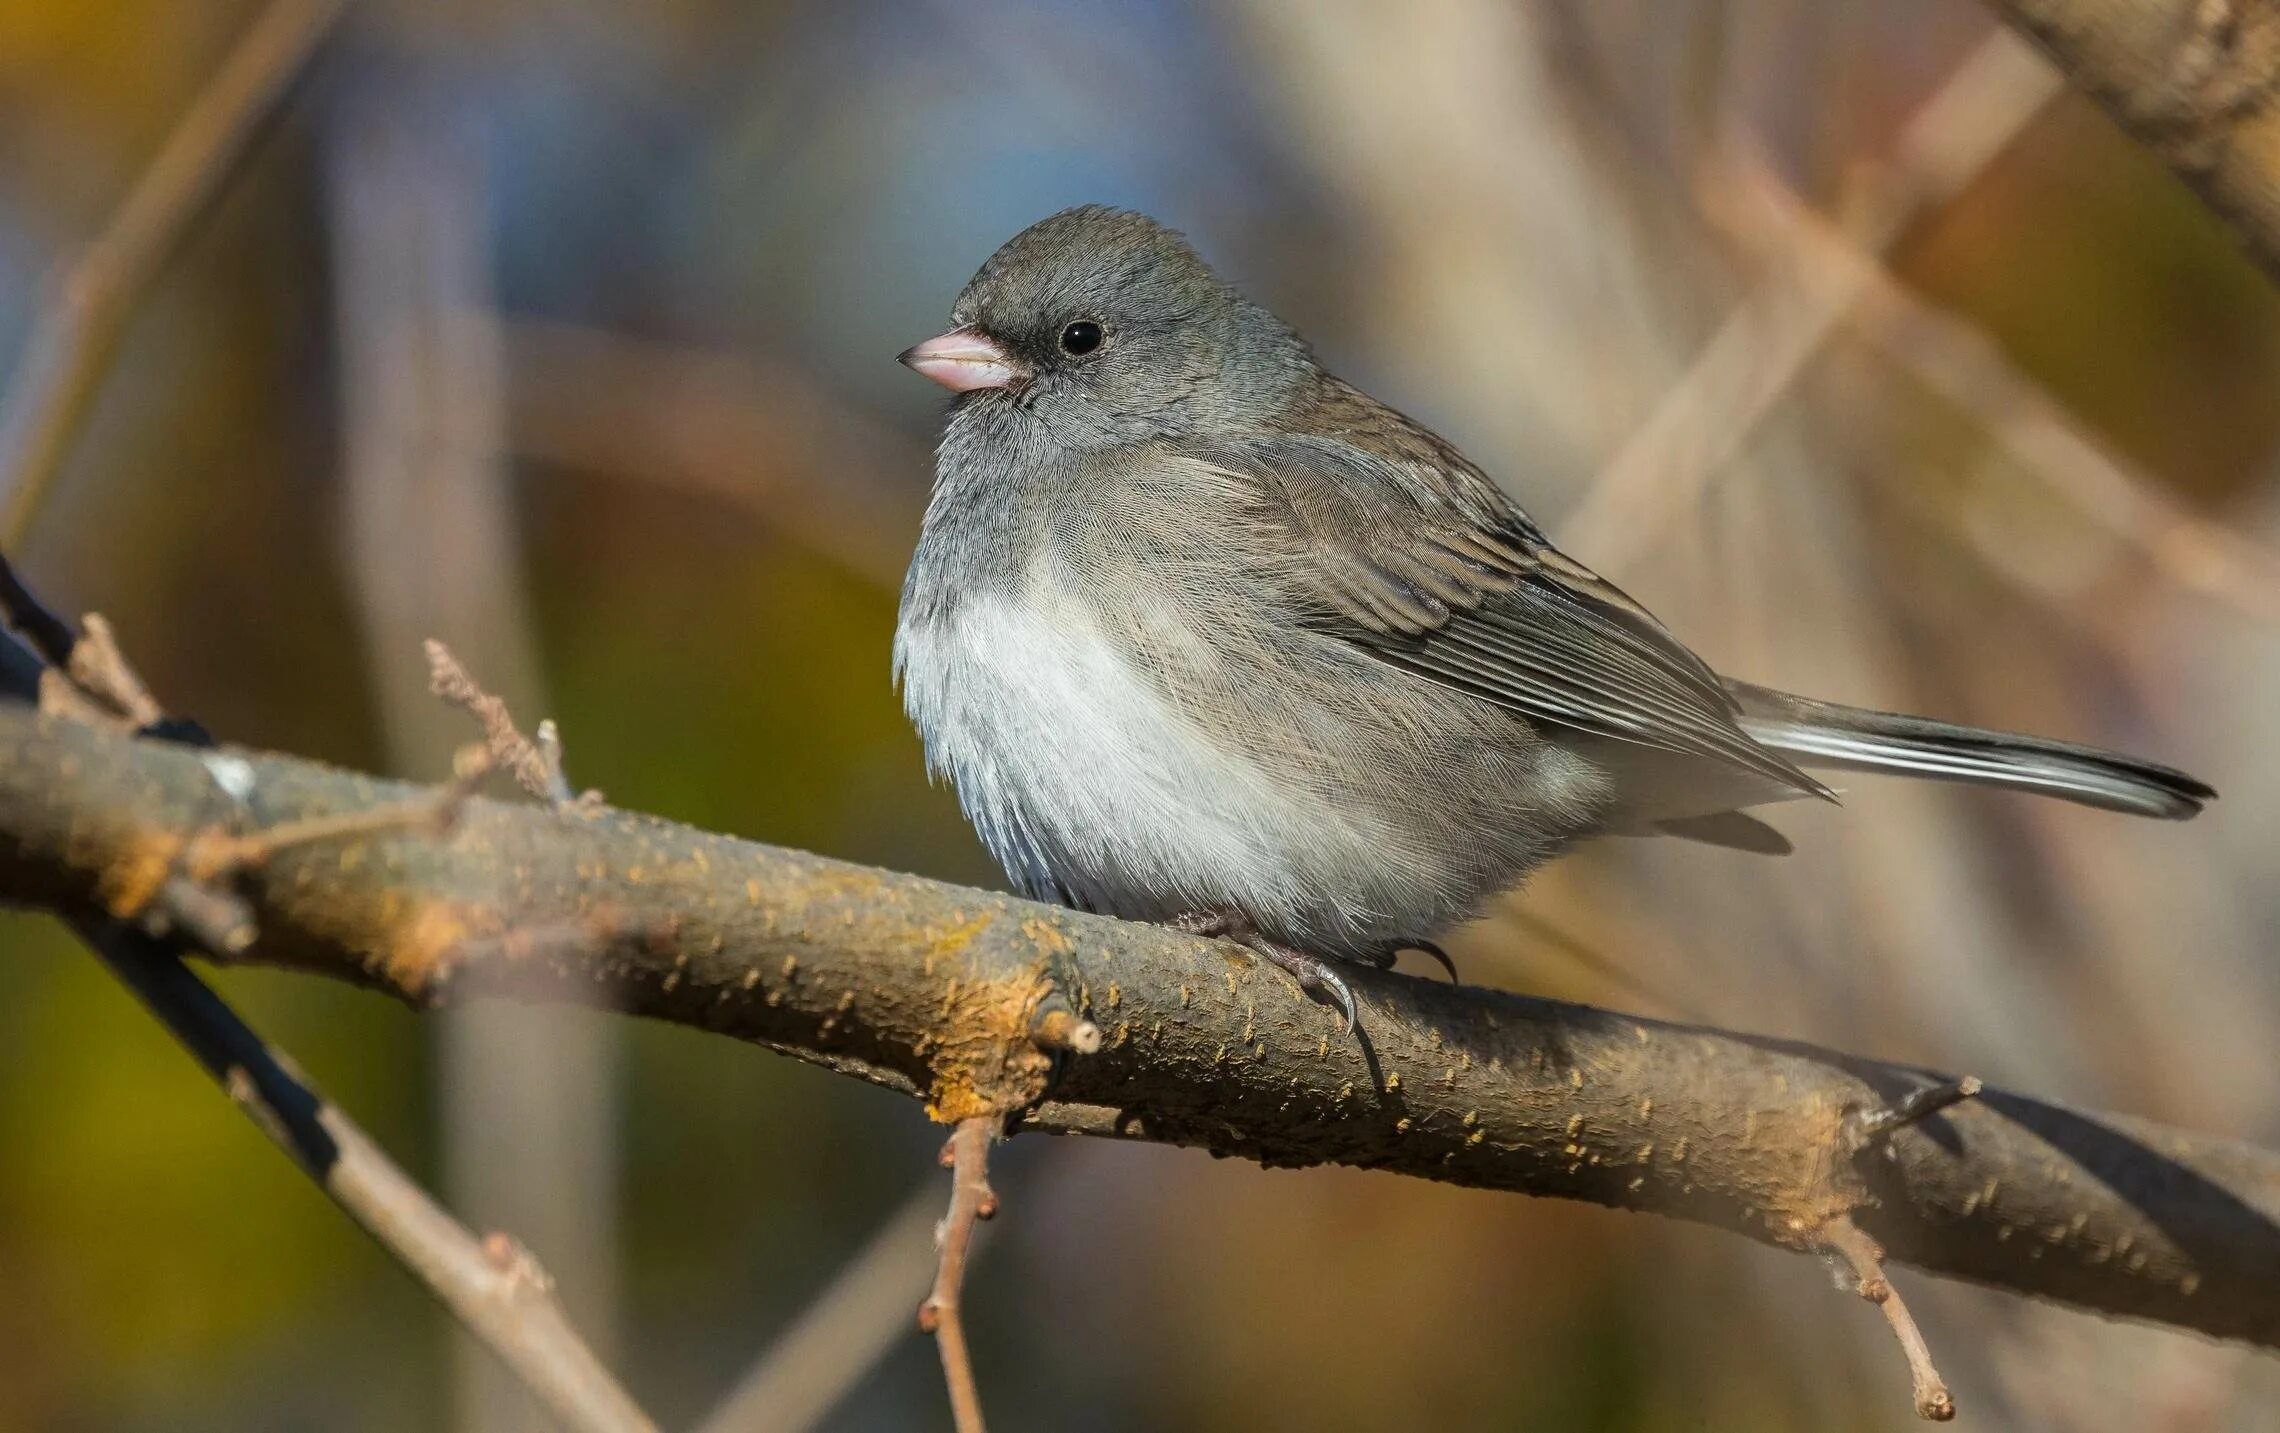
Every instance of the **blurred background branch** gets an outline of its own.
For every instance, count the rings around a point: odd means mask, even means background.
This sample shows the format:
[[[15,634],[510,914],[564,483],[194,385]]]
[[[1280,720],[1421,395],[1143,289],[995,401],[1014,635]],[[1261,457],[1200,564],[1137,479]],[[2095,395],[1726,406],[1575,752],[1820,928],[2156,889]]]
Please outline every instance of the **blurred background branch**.
[[[391,770],[406,775],[443,770],[467,734],[462,717],[429,695],[423,641],[446,638],[509,706],[534,720],[549,708],[523,572],[517,509],[505,456],[507,358],[495,320],[490,173],[472,100],[448,66],[383,49],[331,101],[325,154],[343,452],[341,545]],[[436,1047],[446,1200],[473,1217],[517,1230],[546,1254],[562,1296],[605,1360],[617,1350],[617,1033],[612,1022],[539,1021],[510,1008],[455,1012],[441,1022]],[[471,1339],[455,1342],[457,1421],[484,1430],[543,1429],[544,1413]]]
[[[197,219],[231,178],[249,147],[310,64],[343,10],[347,0],[274,0],[253,23],[124,197],[102,231],[52,280],[40,320],[25,344],[0,409],[0,548],[18,553],[116,355],[124,329],[147,289]]]
[[[1997,13],[2034,41],[2129,134],[2160,157],[2231,226],[2243,248],[2275,279],[2280,279],[2280,9],[2263,0],[1990,0]]]
[[[1738,156],[1702,187],[1715,211],[1770,255],[1827,272],[1823,283],[1856,294],[1854,311],[1868,337],[1943,399],[1969,412],[2014,460],[2120,541],[2138,549],[2168,579],[2267,625],[2280,623],[2280,555],[2192,512],[2088,433],[2038,384],[2018,370],[1985,335],[1913,294],[1836,226],[1814,214],[1761,165]]]
[[[1758,283],[1726,319],[1683,377],[1670,387],[1599,473],[1563,526],[1563,541],[1615,565],[1638,560],[1661,533],[1693,511],[1713,473],[1730,460],[1773,403],[1793,384],[1857,298],[1865,282],[1861,271],[1800,264],[1778,248],[1765,256]],[[1891,159],[1852,172],[1848,197],[1857,242],[1870,253],[1882,253],[1960,192],[2025,129],[2059,90],[2057,77],[2025,45],[2000,30],[1980,42],[1899,131]]]
[[[911,1289],[921,1287],[936,1261],[933,1244],[942,1202],[937,1184],[929,1179],[913,1192],[838,1271],[790,1327],[785,1328],[699,1425],[700,1433],[786,1433],[815,1426],[879,1363],[911,1327]]]

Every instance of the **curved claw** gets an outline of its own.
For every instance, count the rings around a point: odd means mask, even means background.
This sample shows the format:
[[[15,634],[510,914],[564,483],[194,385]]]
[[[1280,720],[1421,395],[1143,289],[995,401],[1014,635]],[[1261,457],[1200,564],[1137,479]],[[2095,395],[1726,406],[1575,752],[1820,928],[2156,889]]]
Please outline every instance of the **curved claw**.
[[[1431,940],[1420,938],[1403,940],[1394,950],[1412,950],[1430,957],[1437,961],[1446,972],[1452,984],[1463,984],[1451,957],[1439,944]]]
[[[1340,1010],[1344,1018],[1344,1032],[1350,1035],[1355,1031],[1358,1015],[1357,1006],[1348,984],[1326,959],[1259,937],[1243,943],[1294,977],[1303,992],[1318,998],[1325,999]]]
[[[1356,1029],[1358,1014],[1356,1004],[1349,987],[1343,977],[1325,967],[1316,972],[1314,984],[1310,984],[1304,976],[1300,976],[1301,987],[1318,996],[1327,995],[1344,1015],[1344,1034],[1352,1035]]]

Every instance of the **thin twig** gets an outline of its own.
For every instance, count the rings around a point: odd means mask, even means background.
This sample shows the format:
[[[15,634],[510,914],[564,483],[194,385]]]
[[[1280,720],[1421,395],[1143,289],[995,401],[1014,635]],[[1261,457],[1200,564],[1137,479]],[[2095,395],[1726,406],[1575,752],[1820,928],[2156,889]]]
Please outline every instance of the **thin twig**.
[[[4,553],[0,551],[0,624],[24,638],[42,665],[40,691],[13,691],[14,697],[35,699],[43,711],[55,711],[52,700],[67,691],[76,701],[78,710],[92,715],[95,724],[118,724],[133,731],[160,719],[164,714],[121,652],[109,623],[96,614],[87,614],[78,634],[28,587]]]
[[[1822,1226],[1821,1237],[1825,1248],[1845,1262],[1854,1278],[1858,1294],[1881,1309],[1900,1345],[1909,1366],[1915,1410],[1920,1417],[1932,1421],[1951,1421],[1957,1412],[1953,1399],[1932,1361],[1927,1344],[1906,1305],[1884,1272],[1884,1251],[1846,1215],[1839,1215]]]
[[[438,837],[448,835],[467,801],[492,768],[492,755],[484,747],[469,747],[456,763],[453,778],[430,794],[409,800],[353,811],[301,818],[251,832],[237,833],[216,829],[198,833],[189,843],[180,862],[185,875],[194,882],[209,884],[266,864],[279,853],[300,846],[398,830],[419,831]]]
[[[1966,1100],[1977,1097],[1984,1089],[1980,1077],[1968,1075],[1920,1087],[1896,1101],[1863,1113],[1856,1121],[1855,1132],[1861,1148],[1867,1148],[1888,1139],[1897,1130],[1908,1127]]]
[[[977,1220],[993,1218],[998,1201],[987,1180],[987,1154],[1002,1121],[995,1115],[960,1120],[943,1150],[943,1162],[953,1170],[950,1210],[936,1232],[939,1255],[935,1283],[919,1311],[919,1326],[936,1337],[956,1428],[959,1433],[984,1433],[985,1425],[962,1320],[960,1297]]]
[[[418,1278],[570,1427],[600,1433],[650,1433],[655,1427],[572,1328],[535,1260],[512,1237],[496,1232],[480,1240],[446,1212],[355,1123],[324,1098],[160,941],[119,926],[83,923],[76,928],[101,958],[259,1127],[348,1214]]]
[[[121,202],[106,227],[55,282],[26,346],[0,413],[0,547],[18,552],[116,354],[127,319],[194,222],[237,169],[265,119],[275,112],[343,11],[346,0],[275,0],[244,35]]]
[[[559,734],[551,719],[540,722],[535,740],[522,734],[505,701],[484,690],[443,642],[430,638],[424,644],[430,671],[430,690],[437,696],[470,712],[481,726],[492,762],[510,772],[527,792],[559,809],[600,803],[600,792],[575,793],[566,778]]]
[[[148,908],[130,914],[149,935],[183,938],[204,950],[235,956],[251,949],[259,935],[259,925],[249,904],[231,891],[174,874],[163,881]]]
[[[1693,508],[1714,472],[1726,462],[1823,345],[1862,290],[1860,278],[1774,260],[1691,365],[1607,464],[1562,525],[1562,542],[1603,568],[1614,569],[1642,553],[1656,536]],[[1861,243],[1874,253],[1886,250],[1916,222],[1962,191],[2063,88],[2057,76],[2018,39],[1997,29],[1971,53],[1903,128],[1891,162],[1870,174],[1863,189]]]
[[[88,613],[78,633],[36,597],[4,558],[0,558],[0,622],[23,639],[49,670],[40,697],[43,709],[66,710],[92,720],[119,720],[134,728],[149,727],[163,718],[163,711],[121,653],[109,622],[98,614]]]
[[[113,707],[131,727],[140,728],[155,725],[165,714],[122,653],[109,622],[98,613],[84,614],[80,638],[72,647],[65,671],[82,692]]]
[[[170,942],[188,939],[220,959],[249,950],[258,933],[251,905],[219,884],[218,876],[257,867],[286,845],[456,816],[479,769],[466,762],[455,782],[436,795],[356,812],[301,818],[240,839],[207,832],[208,852],[162,880],[144,916],[149,930],[116,921],[78,920],[74,929],[263,1130],[350,1215],[417,1277],[569,1426],[599,1433],[652,1433],[653,1425],[573,1329],[537,1262],[510,1236],[496,1232],[480,1241],[441,1208],[358,1127],[316,1091],[181,961]],[[43,689],[74,689],[101,724],[139,729],[163,716],[100,619],[90,616],[62,666],[42,672]],[[69,632],[0,556],[0,620],[18,632]],[[146,721],[127,714],[145,703],[151,708]],[[89,644],[101,644],[92,660],[79,656]]]

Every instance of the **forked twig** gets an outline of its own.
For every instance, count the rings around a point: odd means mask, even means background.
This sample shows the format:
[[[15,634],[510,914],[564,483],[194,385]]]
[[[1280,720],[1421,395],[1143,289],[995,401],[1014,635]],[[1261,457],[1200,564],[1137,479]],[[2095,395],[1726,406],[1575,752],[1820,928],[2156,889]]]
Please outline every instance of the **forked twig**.
[[[23,639],[45,666],[38,698],[43,710],[61,711],[95,721],[119,721],[137,729],[151,726],[163,719],[163,711],[121,653],[109,622],[97,613],[87,613],[78,632],[37,599],[10,564],[0,557],[0,622]]]
[[[519,784],[531,795],[560,809],[598,804],[602,799],[599,791],[574,792],[565,773],[560,736],[552,719],[540,721],[535,738],[523,735],[505,701],[483,689],[444,643],[430,638],[424,644],[430,672],[430,689],[435,695],[470,712],[481,726],[492,762],[513,774]]]

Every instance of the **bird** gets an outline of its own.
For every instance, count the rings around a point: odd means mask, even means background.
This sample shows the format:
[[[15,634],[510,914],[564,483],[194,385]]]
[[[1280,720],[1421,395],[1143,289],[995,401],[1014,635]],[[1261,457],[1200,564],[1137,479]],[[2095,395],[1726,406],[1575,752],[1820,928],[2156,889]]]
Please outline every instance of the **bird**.
[[[893,668],[934,777],[948,777],[970,822],[1018,891],[1031,898],[1241,942],[1356,1025],[1345,967],[1387,967],[1405,949],[1445,958],[1438,939],[1590,837],[1666,835],[1762,854],[1786,854],[1790,841],[1751,811],[1781,801],[1838,799],[1812,771],[1873,772],[2005,788],[2151,818],[2191,818],[2216,792],[2181,770],[2089,746],[1816,700],[1720,676],[1635,599],[1560,549],[1505,490],[1447,440],[1332,374],[1291,326],[1220,278],[1181,235],[1142,213],[1089,204],[1040,219],[995,250],[955,300],[949,330],[899,354],[901,363],[953,392],[896,625]]]

